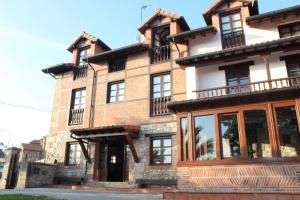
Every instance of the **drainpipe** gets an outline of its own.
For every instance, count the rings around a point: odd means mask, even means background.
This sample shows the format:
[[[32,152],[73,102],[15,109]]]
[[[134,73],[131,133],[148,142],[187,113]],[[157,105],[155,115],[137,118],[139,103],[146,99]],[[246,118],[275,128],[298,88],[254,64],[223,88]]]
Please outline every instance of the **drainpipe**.
[[[172,43],[175,44],[177,50],[179,54],[179,59],[181,57],[181,53],[177,44],[175,41],[175,40],[174,36],[172,39]]]
[[[87,63],[93,71],[93,78],[92,89],[91,100],[90,104],[91,102],[90,111],[89,124],[89,128],[92,128],[93,126],[93,121],[94,105],[94,99],[95,89],[96,77],[97,73],[96,75],[96,71],[93,67],[88,61],[88,60],[87,58]]]

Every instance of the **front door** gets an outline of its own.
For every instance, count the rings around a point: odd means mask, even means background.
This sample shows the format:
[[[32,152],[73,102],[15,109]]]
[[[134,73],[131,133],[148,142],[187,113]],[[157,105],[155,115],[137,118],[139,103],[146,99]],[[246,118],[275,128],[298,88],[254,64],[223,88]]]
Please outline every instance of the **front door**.
[[[110,182],[123,182],[124,180],[124,169],[125,164],[124,159],[125,161],[124,145],[122,144],[110,144],[108,145],[107,158],[107,181]]]

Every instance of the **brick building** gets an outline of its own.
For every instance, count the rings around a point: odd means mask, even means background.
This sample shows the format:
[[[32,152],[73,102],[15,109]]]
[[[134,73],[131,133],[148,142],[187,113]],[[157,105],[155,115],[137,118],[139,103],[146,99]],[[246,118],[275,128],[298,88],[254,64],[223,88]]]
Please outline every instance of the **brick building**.
[[[59,167],[55,176],[59,182],[66,182],[74,179],[89,183],[102,182],[123,182],[131,184],[156,185],[177,185],[178,189],[183,192],[208,191],[214,192],[291,191],[299,191],[299,173],[300,137],[299,133],[300,119],[300,69],[299,50],[300,21],[299,16],[300,6],[259,14],[257,1],[239,0],[218,0],[203,14],[207,27],[191,30],[183,17],[158,9],[138,28],[143,42],[112,50],[101,40],[83,31],[67,50],[73,55],[72,61],[49,67],[42,71],[56,78],[56,85],[50,131],[45,144],[47,163],[57,163]]]

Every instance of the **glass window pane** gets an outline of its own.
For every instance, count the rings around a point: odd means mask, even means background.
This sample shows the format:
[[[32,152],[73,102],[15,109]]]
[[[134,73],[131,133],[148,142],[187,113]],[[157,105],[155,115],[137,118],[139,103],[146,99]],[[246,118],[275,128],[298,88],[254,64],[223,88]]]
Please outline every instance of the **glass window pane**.
[[[124,89],[120,89],[119,91],[119,95],[124,95]]]
[[[280,142],[281,149],[281,153],[282,157],[290,157],[299,156],[300,154],[300,136],[297,117],[296,112],[295,106],[285,106],[287,107],[282,107],[276,108],[277,125],[278,127]]]
[[[116,84],[112,84],[110,87],[111,92],[112,90],[116,90],[117,89],[117,85]]]
[[[230,26],[230,24],[223,24],[222,27],[223,33],[231,29]]]
[[[288,65],[287,63],[287,68],[289,78],[290,77],[296,77],[300,76],[300,67],[298,63],[289,63]]]
[[[113,102],[116,102],[116,97],[111,97],[110,100],[111,104]]]
[[[74,105],[78,105],[80,101],[79,98],[75,98]]]
[[[120,95],[118,98],[118,101],[124,101],[124,95]]]
[[[181,136],[181,146],[182,148],[181,153],[182,161],[187,161],[188,159],[188,120],[185,116],[185,118],[181,118],[180,120]]]
[[[170,164],[171,162],[171,156],[164,156],[163,159],[164,159],[163,163],[166,164]]]
[[[153,84],[160,84],[160,80],[161,80],[160,76],[155,76],[157,77],[153,77]]]
[[[216,158],[216,153],[215,132],[215,128],[214,117],[213,115],[210,115],[206,116],[198,116],[194,118],[195,122],[194,133],[195,131],[195,142],[196,156],[196,160],[215,160]]]
[[[84,97],[86,96],[86,90],[82,90],[81,93],[82,93],[81,96]]]
[[[171,87],[170,83],[165,83],[163,86],[164,90],[170,90],[171,88]]]
[[[112,97],[116,96],[117,92],[118,91],[114,90],[110,92],[110,96]]]
[[[233,15],[232,16],[232,21],[240,20],[240,13],[238,13]]]
[[[225,16],[221,18],[221,22],[224,23],[228,23],[230,20],[229,16]]]
[[[168,75],[164,75],[164,82],[167,83],[165,82],[170,82],[170,74],[166,74]]]
[[[241,26],[241,21],[235,21],[237,22],[233,22],[233,29],[240,29],[242,25]]]
[[[125,88],[125,84],[123,83],[119,83],[119,89],[124,89]]]
[[[222,141],[222,156],[223,158],[240,156],[240,151],[239,134],[238,129],[237,114],[221,114],[219,118],[220,126]]]
[[[160,85],[154,85],[153,90],[153,92],[160,92]]]
[[[172,96],[171,95],[171,91],[165,91],[164,93],[164,97]]]
[[[153,96],[155,98],[160,98],[161,97],[160,93],[154,93]]]
[[[168,148],[164,148],[163,151],[163,155],[171,155],[171,148],[170,147]]]
[[[172,146],[171,141],[171,139],[164,139],[163,141],[163,145],[164,147],[168,147]]]
[[[75,98],[79,98],[80,96],[81,91],[76,91],[75,94]]]
[[[161,140],[153,140],[153,147],[161,147]]]
[[[245,125],[246,137],[248,153],[248,157],[251,158],[271,157],[272,156],[271,151],[271,149],[269,137],[268,125],[266,111],[264,110],[253,110],[249,111],[245,111],[244,114]]]

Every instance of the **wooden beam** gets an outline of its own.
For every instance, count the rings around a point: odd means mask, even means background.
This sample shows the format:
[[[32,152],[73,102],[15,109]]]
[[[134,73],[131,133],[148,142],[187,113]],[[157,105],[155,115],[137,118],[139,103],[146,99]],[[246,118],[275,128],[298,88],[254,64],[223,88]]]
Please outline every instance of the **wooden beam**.
[[[131,137],[127,134],[128,135],[125,135],[127,141],[133,156],[134,161],[137,163],[139,162],[139,157],[138,159],[137,153],[135,148]]]
[[[77,139],[81,147],[83,153],[88,163],[91,163],[91,159],[88,154],[87,149],[86,149],[82,140],[83,139]]]
[[[106,137],[115,136],[119,136],[128,135],[128,132],[122,132],[120,133],[113,133],[97,134],[93,134],[81,136],[77,136],[76,138],[78,139],[82,139],[97,138]]]

